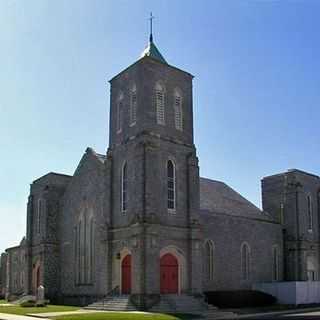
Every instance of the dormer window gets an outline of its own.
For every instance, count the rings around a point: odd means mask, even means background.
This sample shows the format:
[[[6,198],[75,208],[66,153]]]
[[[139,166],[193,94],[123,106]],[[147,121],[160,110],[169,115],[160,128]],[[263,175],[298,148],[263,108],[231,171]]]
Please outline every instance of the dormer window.
[[[157,83],[155,89],[156,110],[157,122],[157,124],[164,125],[165,125],[165,93],[164,86],[159,83]]]

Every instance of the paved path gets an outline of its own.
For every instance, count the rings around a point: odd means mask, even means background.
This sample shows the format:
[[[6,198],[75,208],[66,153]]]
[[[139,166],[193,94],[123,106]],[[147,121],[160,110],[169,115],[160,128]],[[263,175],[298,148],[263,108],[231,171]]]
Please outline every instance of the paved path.
[[[57,316],[70,315],[82,314],[98,312],[94,310],[90,310],[78,309],[80,310],[69,311],[53,312],[39,313],[33,314],[29,314],[27,315],[36,318],[43,318],[41,319],[55,317]],[[97,311],[100,312],[102,311]]]
[[[3,320],[39,320],[39,318],[32,317],[28,316],[24,316],[12,314],[0,313],[0,319]],[[41,320],[51,320],[49,319],[44,319],[44,318]]]
[[[15,306],[12,304],[7,303],[5,304],[0,304],[0,309],[2,307]]]
[[[46,318],[57,317],[55,316],[72,315],[80,314],[95,313],[99,313],[118,312],[122,312],[120,311],[116,311],[96,310],[92,310],[80,309],[78,310],[72,311],[56,312],[42,313],[32,314],[28,314],[28,316],[35,318],[42,318],[42,320]],[[131,311],[127,313],[141,313],[145,314],[148,312],[138,311]]]

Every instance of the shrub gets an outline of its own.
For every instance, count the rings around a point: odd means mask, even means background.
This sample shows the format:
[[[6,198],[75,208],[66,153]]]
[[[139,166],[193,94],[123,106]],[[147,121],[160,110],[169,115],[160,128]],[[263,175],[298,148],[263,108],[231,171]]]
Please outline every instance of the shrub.
[[[36,302],[33,300],[26,300],[28,301],[24,301],[19,305],[22,307],[34,307],[36,306]]]
[[[247,290],[239,290],[235,291],[213,291],[205,292],[206,297],[208,303],[216,306],[220,308],[231,308],[252,307],[258,307],[271,305],[276,303],[276,298],[268,294],[259,291]]]
[[[48,303],[48,301],[46,300],[40,300],[36,302],[35,306],[38,307],[46,307]]]

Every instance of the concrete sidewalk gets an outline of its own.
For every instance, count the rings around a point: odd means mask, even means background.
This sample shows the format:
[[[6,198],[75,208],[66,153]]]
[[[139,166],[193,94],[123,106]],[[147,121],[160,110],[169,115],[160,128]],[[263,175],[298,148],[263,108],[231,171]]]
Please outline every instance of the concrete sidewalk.
[[[31,314],[31,313],[26,315],[30,316],[29,318],[33,317],[33,319],[37,318],[39,320],[39,318],[44,319],[50,318],[53,317],[68,315],[72,315],[94,313],[103,313],[124,312],[122,311],[117,311],[97,310],[92,310],[81,309],[73,311],[51,312],[43,313]],[[133,313],[148,314],[148,312],[140,311],[127,311],[127,313]]]
[[[304,308],[290,309],[279,311],[262,312],[258,313],[246,314],[237,315],[234,319],[246,319],[258,317],[267,316],[287,315],[294,314],[298,314],[308,312],[313,312],[320,311],[320,307],[311,307],[309,308]]]
[[[17,315],[13,314],[0,313],[0,319],[3,320],[39,320],[39,318],[32,317],[28,316]],[[51,319],[47,319],[43,318],[42,320],[49,320]]]
[[[29,317],[38,318],[38,319],[39,320],[39,318],[44,319],[59,316],[69,315],[86,314],[91,313],[104,312],[102,311],[79,309],[80,310],[69,311],[53,312],[39,313],[31,314],[33,313],[27,314]]]

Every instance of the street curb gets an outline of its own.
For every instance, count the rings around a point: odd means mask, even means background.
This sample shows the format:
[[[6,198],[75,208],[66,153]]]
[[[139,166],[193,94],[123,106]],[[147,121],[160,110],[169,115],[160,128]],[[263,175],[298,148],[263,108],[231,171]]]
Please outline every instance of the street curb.
[[[234,319],[248,318],[251,318],[259,316],[268,316],[286,314],[301,313],[313,311],[320,311],[320,307],[314,307],[316,308],[291,309],[280,311],[266,312],[260,313],[248,314],[244,315],[244,314],[236,316]]]

